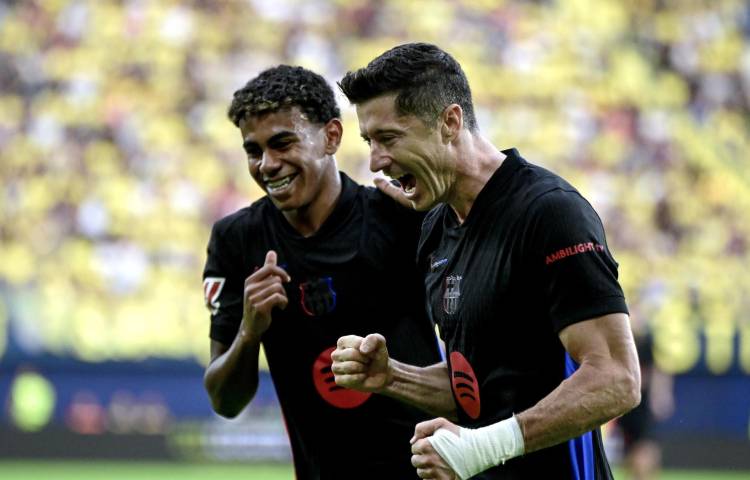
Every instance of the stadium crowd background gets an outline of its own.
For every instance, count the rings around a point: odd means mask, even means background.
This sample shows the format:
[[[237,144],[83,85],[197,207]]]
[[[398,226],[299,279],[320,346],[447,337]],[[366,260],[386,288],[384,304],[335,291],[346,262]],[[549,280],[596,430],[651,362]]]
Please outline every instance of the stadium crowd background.
[[[657,365],[677,375],[697,368],[718,375],[734,369],[750,374],[750,35],[750,4],[741,0],[574,0],[556,1],[484,0],[402,1],[390,0],[161,0],[5,0],[0,3],[0,359],[48,354],[93,362],[167,358],[208,360],[208,315],[201,292],[201,274],[211,223],[261,195],[248,175],[239,135],[225,114],[232,92],[265,67],[281,63],[300,64],[323,74],[332,83],[386,49],[406,41],[432,41],[454,54],[464,67],[472,85],[480,126],[496,146],[517,147],[526,158],[562,174],[588,197],[603,217],[635,323],[652,332]],[[340,169],[368,184],[367,147],[359,137],[354,109],[340,96],[346,130],[338,158]]]

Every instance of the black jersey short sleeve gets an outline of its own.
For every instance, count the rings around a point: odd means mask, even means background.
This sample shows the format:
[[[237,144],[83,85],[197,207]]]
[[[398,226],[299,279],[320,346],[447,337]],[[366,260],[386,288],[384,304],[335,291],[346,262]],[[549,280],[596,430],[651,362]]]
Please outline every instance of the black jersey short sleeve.
[[[238,267],[241,263],[241,257],[231,248],[231,244],[226,241],[227,231],[226,221],[220,221],[213,226],[207,249],[207,258],[203,274],[203,284],[205,303],[211,314],[210,338],[229,346],[236,336],[242,316],[244,279],[241,271]]]
[[[574,323],[611,313],[628,312],[623,293],[618,281],[617,265],[608,248],[602,223],[592,206],[575,190],[554,189],[543,194],[532,203],[529,209],[532,245],[528,262],[534,269],[536,283],[546,301],[555,331],[559,333],[563,328]]]

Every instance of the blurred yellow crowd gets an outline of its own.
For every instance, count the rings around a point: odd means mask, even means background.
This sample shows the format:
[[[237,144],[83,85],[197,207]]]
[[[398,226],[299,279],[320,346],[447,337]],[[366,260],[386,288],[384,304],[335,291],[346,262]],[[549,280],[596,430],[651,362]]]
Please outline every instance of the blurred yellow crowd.
[[[686,371],[697,364],[704,332],[707,367],[720,374],[737,362],[750,373],[750,148],[750,8],[744,0],[525,0],[189,0],[5,0],[0,7],[0,356],[11,334],[25,352],[45,351],[92,361],[142,358],[148,356],[207,359],[209,314],[204,307],[200,280],[211,223],[261,195],[248,176],[238,131],[224,116],[233,91],[266,67],[282,63],[299,64],[317,71],[333,82],[390,47],[408,41],[432,41],[452,53],[462,64],[471,82],[481,130],[500,148],[519,147],[522,155],[563,175],[589,198],[603,218],[632,311],[634,327],[652,329],[658,363],[670,372]],[[337,158],[341,169],[369,184],[366,145],[360,140],[354,110],[341,98],[346,136]]]

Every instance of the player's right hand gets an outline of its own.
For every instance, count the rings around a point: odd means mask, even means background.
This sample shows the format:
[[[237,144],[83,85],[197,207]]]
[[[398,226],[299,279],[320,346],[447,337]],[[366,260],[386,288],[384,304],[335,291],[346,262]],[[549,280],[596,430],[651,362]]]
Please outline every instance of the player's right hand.
[[[350,335],[339,338],[336,349],[331,353],[332,365],[331,369],[334,374],[336,384],[343,387],[361,391],[374,392],[379,392],[392,382],[392,375],[390,369],[388,352],[385,338],[379,334],[371,334],[363,338],[355,335]]]
[[[423,479],[446,480],[460,480],[460,477],[455,473],[447,462],[442,458],[429,439],[440,429],[446,429],[455,435],[460,436],[460,430],[458,426],[444,418],[438,418],[428,421],[422,422],[416,425],[414,436],[410,439],[412,456],[411,461],[412,465],[416,468],[418,477]]]
[[[244,286],[244,308],[242,326],[244,333],[258,339],[270,326],[273,307],[284,309],[289,302],[285,291],[282,282],[289,282],[291,278],[286,271],[277,265],[277,254],[272,250],[267,252],[264,265],[246,278]]]
[[[398,185],[397,187],[398,181],[395,185],[384,178],[380,177],[374,179],[375,186],[382,192],[403,206],[409,208],[414,208],[412,203],[404,194],[403,190]]]

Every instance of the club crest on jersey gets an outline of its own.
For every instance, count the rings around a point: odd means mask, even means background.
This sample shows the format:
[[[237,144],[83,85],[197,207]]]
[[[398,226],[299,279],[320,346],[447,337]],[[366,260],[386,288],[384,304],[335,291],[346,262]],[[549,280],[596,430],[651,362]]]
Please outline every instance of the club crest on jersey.
[[[205,304],[213,316],[218,312],[220,306],[219,297],[225,283],[226,278],[216,277],[205,277],[203,284]]]
[[[299,285],[301,296],[300,301],[301,307],[304,313],[309,316],[318,317],[331,312],[336,308],[336,293],[332,286],[332,277],[323,277],[305,282]]]
[[[460,284],[463,276],[450,275],[445,278],[444,283],[443,306],[444,313],[451,315],[457,312],[461,293],[460,288]]]

